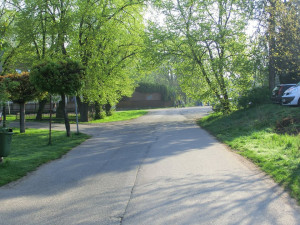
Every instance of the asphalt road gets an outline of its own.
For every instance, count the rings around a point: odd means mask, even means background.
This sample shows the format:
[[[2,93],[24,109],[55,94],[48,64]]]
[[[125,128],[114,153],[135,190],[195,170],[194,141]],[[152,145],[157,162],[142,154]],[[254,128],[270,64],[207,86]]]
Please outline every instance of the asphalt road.
[[[232,152],[195,124],[194,119],[205,115],[210,109],[205,107],[153,110],[147,115],[132,121],[93,125],[81,125],[80,130],[94,136],[76,148],[60,159],[47,164],[20,180],[0,188],[0,225],[132,225],[159,225],[237,224],[252,224],[289,225],[300,224],[300,209],[288,195],[266,175],[246,160]],[[40,124],[26,124],[31,128]],[[55,129],[63,129],[62,125],[56,125]]]

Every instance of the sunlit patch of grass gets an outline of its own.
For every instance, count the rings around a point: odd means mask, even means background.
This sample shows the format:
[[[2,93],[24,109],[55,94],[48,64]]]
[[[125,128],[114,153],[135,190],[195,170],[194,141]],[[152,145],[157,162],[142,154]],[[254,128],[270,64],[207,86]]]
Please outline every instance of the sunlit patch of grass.
[[[52,145],[48,145],[48,130],[32,129],[26,129],[26,133],[20,133],[16,131],[13,135],[11,147],[11,152],[9,156],[5,158],[3,163],[0,164],[0,186],[6,184],[10,182],[18,179],[24,176],[29,172],[35,170],[39,166],[49,161],[59,158],[73,148],[80,144],[84,141],[90,137],[85,134],[72,134],[72,137],[66,137],[65,131],[52,131]]]
[[[106,116],[105,118],[96,120],[91,120],[87,123],[103,123],[121,121],[129,120],[137,118],[144,115],[148,113],[146,110],[130,110],[126,111],[117,111],[113,112],[111,116]],[[52,122],[55,123],[64,123],[64,119],[62,118],[56,118],[56,114],[52,114]],[[71,113],[68,114],[69,120],[69,122],[72,124],[76,123],[76,115]],[[26,121],[37,121],[36,119],[36,115],[31,114],[33,115],[25,115]],[[49,114],[43,114],[43,119],[38,121],[38,122],[49,122],[49,118],[50,118]],[[16,116],[13,116],[14,119],[16,119]]]
[[[92,120],[87,123],[105,123],[109,122],[122,121],[134,119],[144,115],[148,113],[147,111],[143,110],[131,110],[129,111],[119,111],[115,112],[110,116],[103,118],[105,119],[93,120]]]
[[[273,177],[275,181],[281,184],[300,202],[300,134],[294,133],[292,134],[276,132],[276,124],[280,121],[287,117],[294,118],[298,118],[300,114],[300,107],[284,107],[277,105],[265,105],[260,107],[237,111],[229,115],[223,116],[219,114],[212,114],[200,120],[199,124],[204,128],[214,135],[221,141],[225,143],[245,157],[250,159]],[[293,126],[299,126],[300,124],[293,124]]]

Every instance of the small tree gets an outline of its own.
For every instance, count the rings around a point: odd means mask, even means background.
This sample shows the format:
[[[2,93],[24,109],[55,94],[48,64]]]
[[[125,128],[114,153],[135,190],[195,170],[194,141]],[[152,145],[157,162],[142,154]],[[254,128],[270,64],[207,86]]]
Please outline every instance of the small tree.
[[[55,61],[51,60],[47,60],[34,66],[31,72],[31,80],[38,89],[42,91],[45,91],[51,94],[58,94],[61,96],[64,115],[65,125],[68,138],[70,135],[70,125],[67,112],[65,103],[65,99],[66,95],[75,95],[80,89],[82,85],[81,81],[84,73],[84,69],[79,62],[69,59],[63,59]]]
[[[7,91],[9,95],[9,99],[13,101],[14,103],[18,103],[20,106],[20,133],[24,133],[25,131],[25,103],[36,98],[41,93],[37,91],[37,89],[32,84],[29,79],[29,73],[27,72],[23,72],[20,74],[15,73],[13,74],[9,74],[5,76],[2,78]]]

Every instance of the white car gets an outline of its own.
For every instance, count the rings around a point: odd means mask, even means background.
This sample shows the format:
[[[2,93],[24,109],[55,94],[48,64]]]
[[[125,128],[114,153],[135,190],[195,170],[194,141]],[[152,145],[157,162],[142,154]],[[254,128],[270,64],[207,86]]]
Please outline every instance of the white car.
[[[297,85],[286,90],[282,96],[282,105],[296,105],[300,106],[300,81]]]

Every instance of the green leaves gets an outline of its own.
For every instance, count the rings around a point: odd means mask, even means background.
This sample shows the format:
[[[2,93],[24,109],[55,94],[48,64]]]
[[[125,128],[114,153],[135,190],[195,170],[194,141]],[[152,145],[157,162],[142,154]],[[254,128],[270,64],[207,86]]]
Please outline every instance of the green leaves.
[[[29,73],[27,72],[23,72],[20,74],[15,73],[13,74],[9,74],[5,76],[1,77],[1,82],[2,86],[5,85],[4,87],[9,95],[9,99],[17,103],[25,103],[38,97],[41,94],[37,90],[32,84],[29,79]]]
[[[87,69],[82,94],[90,101],[96,101],[102,104],[106,104],[108,102],[112,104],[116,103],[122,96],[128,96],[132,94],[135,86],[135,81],[139,76],[140,68],[138,67],[143,49],[143,36],[144,28],[143,19],[140,13],[143,10],[142,1],[128,1],[120,0],[114,1],[113,5],[97,1],[80,2],[78,12],[78,21],[80,25],[71,47],[77,50],[76,54],[76,58],[80,59]]]
[[[82,80],[84,77],[84,69],[81,64],[76,61],[69,59],[62,59],[64,60],[54,61],[48,60],[34,66],[31,71],[30,78],[31,80],[39,90],[48,92],[51,94],[58,94],[73,95],[81,89],[82,85]]]
[[[233,0],[222,1],[212,0],[185,0],[181,1],[161,0],[159,6],[159,8],[164,15],[166,23],[163,25],[156,24],[156,28],[151,27],[149,31],[154,42],[159,44],[157,48],[161,55],[176,57],[174,64],[175,68],[183,89],[189,96],[197,99],[214,101],[221,103],[224,110],[229,110],[229,98],[236,97],[241,88],[247,88],[248,83],[244,82],[240,83],[234,81],[240,79],[244,81],[250,81],[250,79],[244,79],[244,77],[250,77],[250,59],[248,56],[245,29],[250,14],[246,10],[248,7],[247,3]]]

